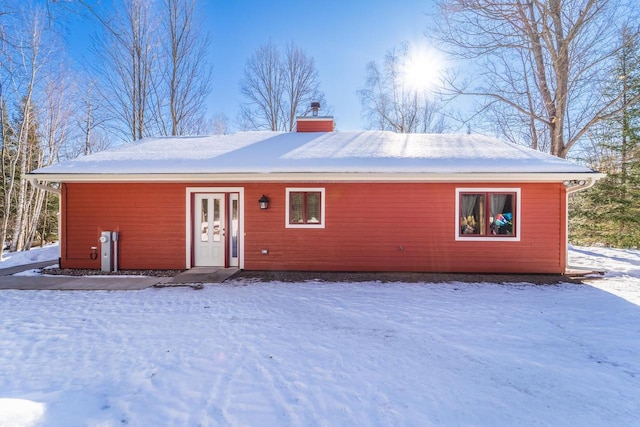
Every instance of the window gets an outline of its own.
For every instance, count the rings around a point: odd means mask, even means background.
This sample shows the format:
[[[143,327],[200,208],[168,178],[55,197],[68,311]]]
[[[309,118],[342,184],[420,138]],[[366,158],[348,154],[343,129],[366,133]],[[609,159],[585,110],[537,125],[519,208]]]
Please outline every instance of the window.
[[[457,214],[456,223],[456,240],[472,240],[482,238],[486,240],[500,240],[504,239],[519,240],[520,189],[456,189],[457,198],[456,205]]]
[[[324,188],[288,188],[286,191],[286,228],[324,228],[324,202]]]

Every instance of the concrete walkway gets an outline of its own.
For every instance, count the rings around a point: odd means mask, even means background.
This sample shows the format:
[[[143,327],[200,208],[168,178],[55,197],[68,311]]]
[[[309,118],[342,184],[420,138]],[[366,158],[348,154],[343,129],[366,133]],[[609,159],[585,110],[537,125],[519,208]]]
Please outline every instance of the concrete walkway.
[[[0,290],[7,290],[11,289],[18,290],[138,290],[155,286],[162,287],[185,286],[190,284],[213,283],[221,283],[236,273],[239,269],[211,268],[194,268],[179,274],[174,277],[112,276],[83,276],[79,277],[69,276],[14,276],[14,274],[34,269],[39,269],[56,264],[56,261],[49,261],[2,269],[0,269]]]

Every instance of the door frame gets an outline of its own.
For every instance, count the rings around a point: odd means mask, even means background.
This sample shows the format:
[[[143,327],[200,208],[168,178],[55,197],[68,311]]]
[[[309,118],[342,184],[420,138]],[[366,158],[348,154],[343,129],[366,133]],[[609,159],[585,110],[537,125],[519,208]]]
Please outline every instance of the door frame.
[[[221,193],[225,195],[225,201],[229,193],[238,193],[239,207],[238,217],[239,225],[239,234],[238,269],[244,269],[244,187],[186,187],[186,194],[185,206],[186,220],[185,228],[186,244],[185,253],[186,265],[186,269],[192,268],[193,264],[193,225],[194,205],[192,202],[196,193]],[[229,245],[225,245],[225,261],[228,257]],[[225,216],[230,207],[225,204]]]

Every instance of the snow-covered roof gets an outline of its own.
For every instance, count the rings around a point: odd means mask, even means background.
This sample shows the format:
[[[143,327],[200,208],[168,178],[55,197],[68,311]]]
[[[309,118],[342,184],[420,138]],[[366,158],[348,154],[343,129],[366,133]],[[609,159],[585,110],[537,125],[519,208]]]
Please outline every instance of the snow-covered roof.
[[[36,170],[29,174],[43,180],[60,180],[79,175],[129,175],[152,174],[156,175],[177,174],[200,175],[223,174],[327,174],[426,174],[430,175],[455,174],[590,174],[595,172],[584,166],[518,145],[479,135],[441,134],[400,134],[382,131],[363,131],[359,132],[297,133],[265,132],[244,132],[228,135],[196,137],[173,137],[147,138],[115,148]]]

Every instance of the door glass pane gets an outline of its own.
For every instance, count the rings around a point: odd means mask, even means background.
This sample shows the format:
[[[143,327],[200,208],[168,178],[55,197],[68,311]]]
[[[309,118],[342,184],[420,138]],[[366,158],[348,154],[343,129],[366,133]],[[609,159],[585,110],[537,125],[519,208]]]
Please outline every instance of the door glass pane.
[[[232,206],[231,211],[231,255],[234,259],[238,257],[238,200],[232,200],[231,202]]]
[[[200,217],[201,227],[201,242],[206,242],[209,240],[208,217],[208,199],[202,199],[201,202],[201,210],[200,208],[201,213]]]
[[[306,222],[312,224],[316,223],[320,223],[320,193],[307,193],[307,213]]]
[[[217,242],[221,241],[221,237],[220,206],[220,200],[216,198],[213,201],[213,241]]]

